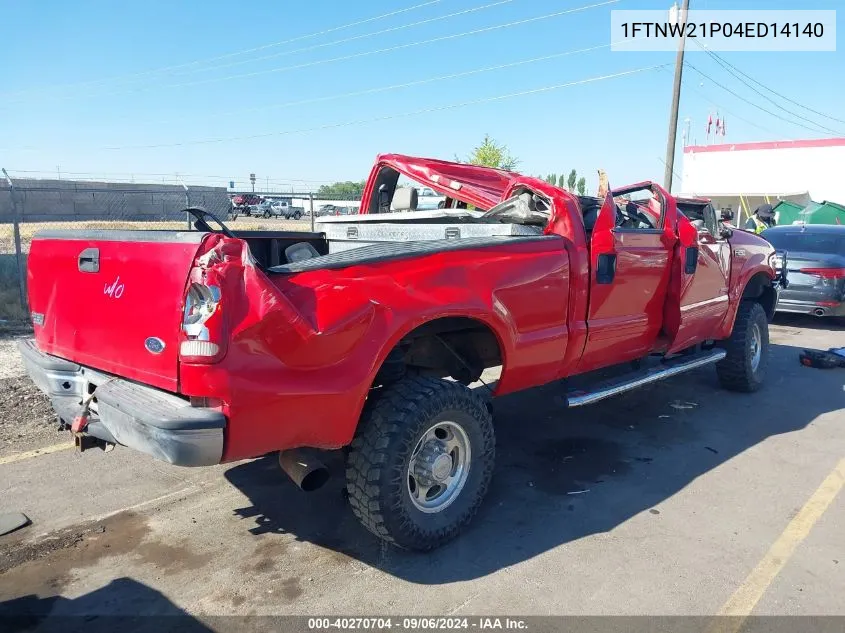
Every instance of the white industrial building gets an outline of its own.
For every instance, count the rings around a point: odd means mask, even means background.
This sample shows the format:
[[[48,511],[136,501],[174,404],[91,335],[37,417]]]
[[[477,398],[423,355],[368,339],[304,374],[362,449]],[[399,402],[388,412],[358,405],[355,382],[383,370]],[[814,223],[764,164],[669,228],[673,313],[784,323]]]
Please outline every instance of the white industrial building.
[[[820,139],[685,146],[683,157],[682,194],[712,198],[717,208],[731,208],[743,218],[759,204],[785,199],[805,204],[811,200],[845,202],[845,138]]]

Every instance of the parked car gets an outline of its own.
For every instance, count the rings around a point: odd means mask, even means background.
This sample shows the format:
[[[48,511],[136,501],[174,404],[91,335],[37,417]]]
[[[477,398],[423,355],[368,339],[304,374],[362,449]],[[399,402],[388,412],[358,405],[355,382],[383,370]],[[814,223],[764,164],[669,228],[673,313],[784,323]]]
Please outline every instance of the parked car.
[[[262,216],[268,219],[272,215],[280,215],[273,212],[272,209],[274,202],[273,200],[265,199],[262,202],[255,206],[255,210],[254,215],[258,216]]]
[[[255,214],[267,218],[276,217],[299,220],[305,213],[304,208],[292,205],[289,200],[283,200],[267,198],[260,204],[256,207]]]
[[[782,291],[778,311],[811,314],[818,316],[845,316],[845,225],[783,225],[763,230],[761,236],[770,242],[775,248],[786,252],[789,286]]]
[[[238,213],[245,215],[254,215],[255,211],[263,200],[262,197],[256,194],[238,194],[232,198],[232,203]]]
[[[288,205],[283,216],[287,219],[300,220],[304,215],[308,215],[304,207],[295,206],[288,204]]]
[[[493,394],[502,395],[614,366],[619,372],[608,382],[586,382],[560,399],[562,408],[583,406],[712,363],[725,389],[755,392],[765,381],[768,358],[768,322],[777,307],[780,282],[774,248],[760,236],[714,226],[715,234],[696,230],[669,192],[651,181],[623,187],[602,199],[576,195],[532,177],[477,166],[397,155],[382,155],[366,187],[359,215],[349,217],[349,225],[376,225],[368,215],[382,209],[413,210],[417,199],[407,189],[379,188],[405,174],[451,185],[455,198],[482,211],[438,226],[407,212],[408,222],[382,223],[381,242],[360,246],[348,230],[349,243],[330,244],[324,233],[254,232],[242,240],[224,226],[213,227],[204,211],[192,210],[201,231],[140,231],[52,231],[34,236],[28,258],[28,288],[34,339],[21,339],[19,348],[30,377],[49,396],[58,418],[70,426],[80,447],[121,444],[180,466],[203,466],[262,456],[277,450],[282,469],[305,491],[321,486],[329,475],[315,449],[344,448],[346,488],[353,513],[379,538],[405,548],[428,551],[455,537],[470,521],[482,503],[494,469],[496,440],[489,397],[470,387],[487,367],[503,367]],[[633,200],[639,211],[615,200]],[[529,414],[523,432],[533,432]]]
[[[337,212],[340,207],[336,205],[332,204],[325,204],[320,206],[318,210],[315,213],[315,217],[319,217],[337,215]]]

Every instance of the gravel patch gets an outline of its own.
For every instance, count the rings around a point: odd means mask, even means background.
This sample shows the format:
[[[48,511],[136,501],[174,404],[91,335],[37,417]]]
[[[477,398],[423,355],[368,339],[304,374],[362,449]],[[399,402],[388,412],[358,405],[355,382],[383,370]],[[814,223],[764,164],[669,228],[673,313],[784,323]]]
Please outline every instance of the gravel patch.
[[[31,334],[22,329],[21,331],[0,333],[0,456],[36,449],[69,440],[69,432],[60,431],[50,401],[35,385],[26,374],[23,363],[17,348],[17,340]]]
[[[27,375],[0,379],[0,456],[35,449],[69,440],[69,431],[59,431],[55,415],[49,400],[32,382]]]
[[[25,369],[17,348],[17,340],[23,335],[6,335],[0,337],[0,379],[10,378],[20,376],[25,374]]]

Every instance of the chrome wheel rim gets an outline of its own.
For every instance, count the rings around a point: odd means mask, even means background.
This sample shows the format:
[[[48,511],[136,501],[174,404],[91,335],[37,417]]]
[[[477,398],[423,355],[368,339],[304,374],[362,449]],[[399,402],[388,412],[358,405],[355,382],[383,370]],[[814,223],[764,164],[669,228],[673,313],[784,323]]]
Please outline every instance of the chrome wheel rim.
[[[752,371],[756,372],[759,366],[762,354],[762,337],[759,326],[757,324],[753,324],[751,330],[751,343],[750,347],[751,355],[751,367]]]
[[[442,511],[454,502],[465,485],[470,470],[471,451],[469,439],[463,428],[455,422],[443,421],[432,426],[420,438],[409,460],[406,481],[407,488],[411,501],[416,508],[425,513],[434,513]]]

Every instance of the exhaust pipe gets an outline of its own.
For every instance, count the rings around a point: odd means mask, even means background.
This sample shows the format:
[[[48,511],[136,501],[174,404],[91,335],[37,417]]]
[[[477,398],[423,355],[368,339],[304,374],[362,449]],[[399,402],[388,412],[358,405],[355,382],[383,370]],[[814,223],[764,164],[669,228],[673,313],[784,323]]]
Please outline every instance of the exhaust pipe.
[[[813,312],[814,316],[820,317],[825,316],[826,312],[824,308],[816,308]]]
[[[301,490],[308,492],[316,490],[323,486],[329,480],[329,470],[315,454],[315,451],[305,448],[280,451],[278,456],[279,464],[282,469]]]

